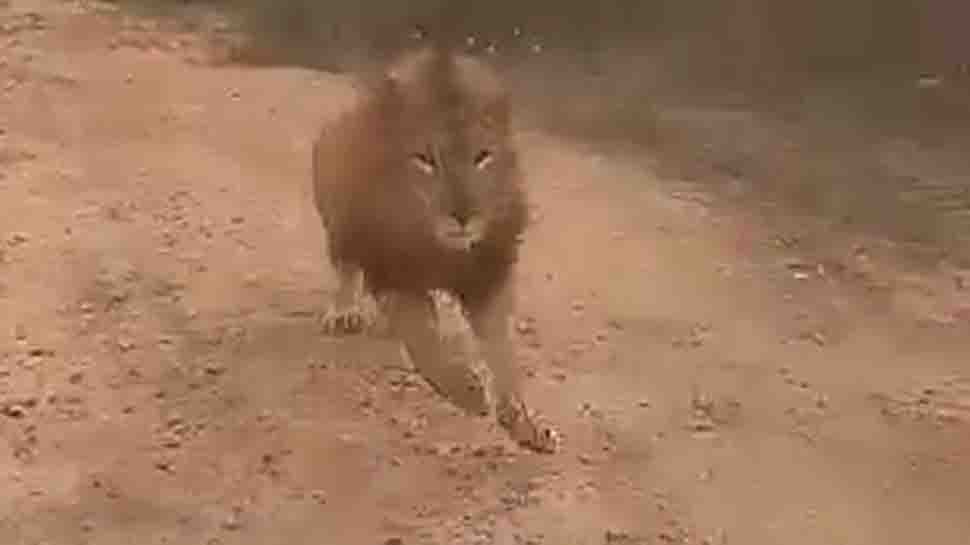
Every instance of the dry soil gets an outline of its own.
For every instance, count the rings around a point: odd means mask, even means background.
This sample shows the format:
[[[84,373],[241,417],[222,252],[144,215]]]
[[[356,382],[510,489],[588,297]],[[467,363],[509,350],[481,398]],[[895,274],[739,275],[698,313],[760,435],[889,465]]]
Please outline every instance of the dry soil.
[[[538,130],[520,131],[535,219],[524,248],[518,342],[528,396],[564,433],[563,449],[553,456],[519,450],[488,419],[471,417],[437,395],[404,365],[393,342],[380,336],[327,337],[315,321],[335,289],[335,276],[325,263],[321,225],[309,202],[310,143],[317,127],[352,95],[346,77],[302,70],[210,66],[201,38],[96,6],[49,0],[11,0],[0,15],[0,544],[566,544],[853,545],[966,544],[970,538],[970,274],[941,264],[917,269],[896,258],[897,244],[731,210],[689,184],[658,178],[646,152],[606,153]]]

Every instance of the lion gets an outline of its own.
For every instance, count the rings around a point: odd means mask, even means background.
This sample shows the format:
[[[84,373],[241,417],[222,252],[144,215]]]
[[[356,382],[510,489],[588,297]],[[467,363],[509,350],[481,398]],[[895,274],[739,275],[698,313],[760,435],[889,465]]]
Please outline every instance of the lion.
[[[437,330],[437,316],[433,293],[445,292],[461,305],[492,375],[492,396],[496,419],[519,444],[537,451],[552,452],[559,440],[556,430],[540,421],[522,399],[508,324],[516,308],[516,267],[521,239],[529,220],[518,154],[511,140],[509,96],[497,74],[476,58],[434,44],[404,53],[388,65],[349,109],[322,128],[313,148],[313,195],[326,234],[327,254],[338,275],[340,288],[322,323],[330,333],[357,333],[372,324],[374,316],[362,303],[367,297],[382,301],[391,334],[401,340],[403,350],[426,381],[449,371]]]

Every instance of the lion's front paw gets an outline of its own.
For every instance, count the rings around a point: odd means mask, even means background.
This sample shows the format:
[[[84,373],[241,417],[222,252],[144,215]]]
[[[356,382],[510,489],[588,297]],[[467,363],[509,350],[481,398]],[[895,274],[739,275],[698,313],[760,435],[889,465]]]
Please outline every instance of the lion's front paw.
[[[349,335],[361,333],[371,328],[375,323],[376,319],[375,312],[356,302],[355,304],[344,306],[332,305],[321,317],[321,326],[324,333],[330,335]]]
[[[555,453],[561,445],[561,434],[538,413],[527,408],[521,400],[515,399],[505,401],[496,407],[496,415],[498,422],[507,432],[511,438],[522,446],[536,452],[548,454]]]

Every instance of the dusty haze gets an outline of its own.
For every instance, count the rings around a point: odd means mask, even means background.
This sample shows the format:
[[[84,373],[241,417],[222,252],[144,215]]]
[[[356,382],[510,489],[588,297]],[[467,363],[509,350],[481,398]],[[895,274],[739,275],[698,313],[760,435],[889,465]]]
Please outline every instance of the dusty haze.
[[[0,543],[51,544],[605,544],[966,544],[970,498],[970,277],[961,242],[967,171],[958,55],[945,39],[926,47],[916,38],[957,34],[906,34],[921,17],[886,17],[889,24],[863,25],[876,3],[779,3],[770,20],[754,1],[732,12],[672,11],[614,18],[629,23],[627,31],[588,32],[604,22],[570,14],[584,5],[560,2],[559,18],[540,16],[545,3],[518,3],[521,41],[497,48],[496,61],[515,87],[524,123],[515,129],[535,217],[524,245],[516,347],[527,395],[563,430],[564,449],[551,457],[525,453],[486,419],[473,419],[432,392],[400,359],[396,344],[380,337],[335,338],[320,334],[315,318],[333,296],[336,280],[323,255],[323,234],[309,196],[310,147],[320,124],[350,103],[354,89],[340,70],[370,56],[354,45],[308,48],[296,23],[313,30],[320,18],[291,15],[248,48],[206,4],[187,2],[175,20],[111,3],[11,0],[0,8],[0,478]],[[468,18],[512,36],[510,12]],[[849,77],[883,54],[881,76]],[[831,57],[847,52],[839,76],[821,74]],[[917,86],[922,71],[943,74],[946,85]],[[636,48],[621,37],[657,25]],[[761,43],[789,42],[807,61]],[[590,43],[585,57],[566,47],[584,35]],[[956,4],[932,3],[940,21]],[[800,77],[770,74],[790,64]],[[748,21],[766,32],[738,32]],[[368,21],[361,8],[346,17]]]

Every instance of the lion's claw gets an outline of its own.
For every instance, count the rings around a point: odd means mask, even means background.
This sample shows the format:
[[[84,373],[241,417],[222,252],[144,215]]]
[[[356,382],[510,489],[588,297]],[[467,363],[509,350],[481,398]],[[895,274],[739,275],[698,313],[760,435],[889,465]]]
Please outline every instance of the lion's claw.
[[[321,320],[321,325],[324,333],[332,335],[349,335],[361,333],[368,329],[373,322],[373,316],[359,305],[355,305],[340,309],[334,307],[330,308],[323,316]]]
[[[523,447],[541,453],[549,454],[554,453],[559,449],[561,442],[561,435],[552,425],[547,422],[537,413],[528,409],[522,401],[510,400],[495,409],[498,422],[507,432],[511,438]]]

